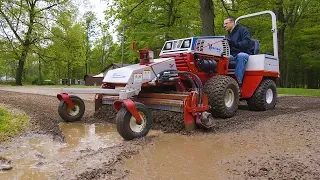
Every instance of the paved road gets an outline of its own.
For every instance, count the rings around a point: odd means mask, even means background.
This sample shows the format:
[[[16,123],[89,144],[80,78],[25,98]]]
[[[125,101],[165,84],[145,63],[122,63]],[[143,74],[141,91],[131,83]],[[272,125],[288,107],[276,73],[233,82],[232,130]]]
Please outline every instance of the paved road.
[[[34,87],[26,86],[0,86],[0,90],[16,92],[28,93],[35,94],[47,95],[51,96],[55,96],[60,93],[61,88],[45,87],[38,86]],[[75,94],[83,99],[88,100],[93,100],[95,94]]]

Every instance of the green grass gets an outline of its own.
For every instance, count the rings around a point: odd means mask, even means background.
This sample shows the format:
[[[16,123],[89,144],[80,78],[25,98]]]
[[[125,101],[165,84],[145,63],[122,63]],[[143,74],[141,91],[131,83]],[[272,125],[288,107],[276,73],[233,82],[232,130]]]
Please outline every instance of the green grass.
[[[25,129],[27,127],[29,118],[28,116],[21,114],[11,114],[5,107],[1,106],[0,107],[0,141],[2,141],[10,139],[10,138],[15,136]]]
[[[277,92],[278,94],[291,95],[308,96],[313,96],[320,97],[320,89],[311,89],[295,88],[277,88]]]

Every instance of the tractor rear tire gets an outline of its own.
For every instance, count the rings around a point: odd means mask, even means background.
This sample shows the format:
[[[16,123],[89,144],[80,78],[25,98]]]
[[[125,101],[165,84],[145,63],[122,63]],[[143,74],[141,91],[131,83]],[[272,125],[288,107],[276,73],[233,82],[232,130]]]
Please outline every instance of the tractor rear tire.
[[[229,118],[233,116],[236,112],[238,108],[239,100],[239,88],[238,84],[235,79],[231,77],[223,75],[219,75],[214,77],[213,77],[206,82],[203,89],[206,94],[208,98],[208,102],[211,107],[210,111],[214,117],[225,118]]]
[[[126,140],[131,140],[137,138],[143,137],[147,135],[151,127],[152,121],[151,115],[147,108],[144,104],[136,102],[135,101],[135,105],[138,112],[141,117],[142,121],[140,125],[136,123],[136,120],[123,104],[116,116],[116,125],[118,133]]]
[[[272,109],[274,109],[274,108],[276,104],[277,93],[276,90],[276,85],[274,81],[270,79],[264,79],[260,84],[253,95],[249,100],[248,98],[248,105],[249,109],[256,111],[264,111]]]
[[[69,122],[74,122],[80,120],[84,114],[85,110],[85,105],[82,99],[77,96],[71,95],[70,94],[70,98],[73,103],[74,103],[75,107],[74,109],[70,108],[64,100],[61,100],[58,107],[58,112],[60,116],[64,121]]]

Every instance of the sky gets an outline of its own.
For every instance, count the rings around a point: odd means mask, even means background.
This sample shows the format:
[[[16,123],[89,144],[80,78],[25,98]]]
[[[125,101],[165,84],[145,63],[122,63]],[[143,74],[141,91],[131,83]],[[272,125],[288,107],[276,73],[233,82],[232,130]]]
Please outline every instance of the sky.
[[[80,18],[85,11],[89,11],[90,10],[95,13],[98,20],[104,22],[105,22],[104,15],[103,11],[108,8],[108,4],[110,4],[114,1],[112,0],[74,0],[81,5],[79,7]],[[115,27],[110,27],[112,28],[108,31],[112,34],[113,40],[115,43],[117,40],[116,34],[114,30]]]
[[[85,0],[88,2],[82,3],[81,4],[80,8],[79,6],[80,12],[88,11],[86,10],[91,10],[95,13],[98,20],[104,21],[104,16],[103,11],[107,8],[107,4],[108,0]]]

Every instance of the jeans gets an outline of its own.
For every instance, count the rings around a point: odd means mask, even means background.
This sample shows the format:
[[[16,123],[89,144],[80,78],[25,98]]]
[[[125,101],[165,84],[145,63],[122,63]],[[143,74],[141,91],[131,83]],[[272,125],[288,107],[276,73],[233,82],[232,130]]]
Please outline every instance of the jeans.
[[[249,58],[249,55],[245,53],[239,53],[239,54],[234,57],[235,56],[230,55],[230,61],[235,61],[236,63],[235,75],[237,79],[239,84],[241,85],[242,83],[245,70],[246,64]]]

